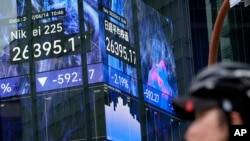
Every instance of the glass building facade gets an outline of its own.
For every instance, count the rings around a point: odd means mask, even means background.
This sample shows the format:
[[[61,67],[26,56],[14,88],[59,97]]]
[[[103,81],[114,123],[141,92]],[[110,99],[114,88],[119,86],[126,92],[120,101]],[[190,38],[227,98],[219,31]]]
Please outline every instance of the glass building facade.
[[[249,19],[249,14],[250,7],[244,5],[244,1],[240,2],[240,3],[229,9],[224,20],[221,33],[219,46],[218,51],[218,62],[222,62],[235,61],[241,62],[250,63],[249,56],[249,39],[248,41],[249,33],[249,27],[250,23]],[[191,28],[192,34],[192,43],[194,66],[194,71],[197,72],[202,68],[207,65],[208,59],[208,54],[209,46],[211,39],[213,26],[215,22],[218,13],[222,5],[223,0],[206,0],[204,1],[194,0],[189,1],[190,13]]]
[[[209,44],[213,25],[222,2],[222,0],[164,0],[158,1],[146,0],[17,0],[2,0],[0,7],[0,128],[0,140],[7,141],[55,141],[62,140],[87,141],[91,140],[130,141],[181,141],[185,132],[186,122],[179,119],[172,107],[171,103],[172,99],[186,94],[186,90],[195,73],[207,65]],[[249,52],[249,19],[249,8],[242,3],[230,9],[224,24],[220,41],[219,61],[238,61],[250,63]]]
[[[0,77],[0,99],[1,103],[0,126],[1,130],[0,139],[6,141],[21,140],[25,141],[90,140],[134,141],[145,140],[181,140],[181,122],[172,107],[171,103],[172,99],[185,92],[185,83],[189,82],[191,70],[190,47],[187,43],[190,38],[188,24],[182,21],[188,22],[188,17],[184,14],[188,7],[180,1],[168,1],[157,3],[163,5],[160,11],[145,1],[137,0],[114,0],[110,1],[100,0],[3,0],[0,7],[0,62],[1,66]],[[178,15],[176,9],[181,9]],[[186,67],[190,69],[182,70]]]

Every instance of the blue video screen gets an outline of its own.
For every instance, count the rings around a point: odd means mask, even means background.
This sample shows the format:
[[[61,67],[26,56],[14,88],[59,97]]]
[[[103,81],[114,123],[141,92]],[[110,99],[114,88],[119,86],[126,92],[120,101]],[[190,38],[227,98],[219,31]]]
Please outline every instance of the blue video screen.
[[[109,84],[114,87],[118,88],[120,90],[133,95],[133,96],[138,97],[137,84],[136,80],[133,78],[119,71],[114,69],[111,67],[109,67],[109,79],[108,84]]]
[[[161,109],[165,110],[174,115],[176,115],[176,113],[173,108],[172,105],[172,103],[173,97],[170,96],[160,91],[155,89],[148,85],[144,84],[143,85],[143,89],[144,101],[145,101]]]
[[[57,89],[65,88],[66,87],[79,86],[83,84],[82,77],[82,71],[81,67],[77,67],[75,68],[64,69],[62,70],[52,71],[41,73],[36,75],[37,81],[36,83],[41,85],[37,85],[36,90],[37,92],[50,90]]]
[[[4,0],[0,13],[1,28],[0,37],[1,42],[0,51],[1,68],[0,77],[0,98],[6,98],[18,95],[30,94],[30,76],[28,75],[30,71],[29,63],[35,61],[35,67],[33,72],[35,72],[36,92],[41,92],[64,88],[68,88],[82,85],[82,70],[79,68],[83,65],[81,56],[82,48],[90,48],[87,53],[87,67],[89,84],[99,83],[103,81],[126,92],[133,93],[132,95],[136,95],[137,91],[134,87],[137,87],[136,82],[136,53],[134,47],[134,36],[132,23],[133,19],[131,9],[132,5],[132,1],[95,1],[83,0],[83,15],[84,20],[81,24],[79,19],[78,0],[52,0],[54,1],[32,0],[31,5],[27,5],[27,1],[23,0]],[[103,74],[99,73],[100,63],[104,63],[109,69],[103,68]],[[80,40],[87,37],[89,44],[85,43],[82,46]],[[84,26],[84,37],[80,33],[81,26]],[[7,5],[12,5],[11,11],[6,9]],[[30,56],[31,48],[34,56]],[[28,14],[26,9],[30,9]],[[131,88],[127,87],[132,84]]]
[[[0,10],[0,99],[3,99],[9,97],[16,97],[21,95],[25,95],[30,93],[29,71],[29,67],[28,63],[22,62],[18,64],[12,64],[11,61],[12,55],[11,57],[10,50],[11,46],[19,44],[17,40],[11,38],[12,35],[10,34],[14,31],[20,31],[14,35],[19,36],[25,36],[26,34],[22,32],[21,33],[22,24],[18,24],[18,20],[27,20],[23,18],[20,18],[26,14],[27,14],[27,8],[23,3],[26,1],[22,0],[17,1],[15,0],[3,0],[5,1],[1,1]],[[23,56],[27,56],[26,53],[23,53]]]
[[[79,25],[77,0],[53,0],[55,1],[32,0],[30,5],[28,5],[26,0],[5,0],[1,2],[0,11],[0,57],[0,99],[9,97],[25,95],[30,93],[30,74],[29,76],[30,68],[30,56],[35,62],[35,68],[32,68],[36,73],[36,82],[37,92],[56,89],[57,88],[66,88],[81,85],[81,78],[82,73],[79,67],[81,66],[80,43],[81,38],[79,32],[80,30]],[[52,80],[60,79],[59,83],[50,82],[45,79],[50,77],[49,71],[52,71],[54,79]],[[28,55],[33,50],[33,56]],[[57,84],[52,87],[46,87],[54,84]],[[27,9],[30,9],[28,14]],[[78,82],[76,83],[76,78]]]
[[[36,66],[36,82],[37,92],[55,89],[56,88],[64,88],[81,85],[82,81],[80,78],[82,74],[81,70],[78,68],[82,65],[81,54],[80,56],[82,46],[80,45],[81,35],[80,36],[79,18],[77,0],[53,0],[53,2],[40,0],[32,0],[32,14],[34,26],[32,28],[33,39],[34,53],[34,58]],[[50,81],[46,81],[44,85],[44,90],[42,90],[41,83],[37,83],[40,82],[42,78],[45,79],[44,77],[50,78],[53,74],[54,79]],[[45,86],[47,85],[54,85],[58,85],[50,89]],[[52,73],[49,76],[49,71]],[[76,83],[75,78],[78,82]],[[34,34],[36,35],[34,38]],[[57,80],[55,84],[56,78]]]
[[[153,105],[169,112],[173,113],[171,102],[172,98],[178,95],[176,75],[175,68],[175,59],[172,50],[172,46],[173,24],[170,18],[166,17],[162,15],[158,12],[150,7],[146,5],[141,1],[137,0],[138,18],[139,41],[140,45],[140,52],[142,72],[143,88],[144,100]]]
[[[99,39],[100,39],[99,43],[101,48],[102,56],[102,62],[115,69],[121,72],[134,78],[137,78],[136,71],[136,57],[134,36],[133,15],[131,10],[132,6],[132,1],[130,0],[123,1],[117,0],[110,1],[100,0],[98,5],[99,17],[99,25],[100,31]]]
[[[131,10],[132,4],[131,0],[125,1],[113,0],[115,1],[106,1],[102,0],[98,1],[89,1],[87,0],[83,2],[85,26],[85,32],[89,34],[92,39],[90,44],[91,44],[90,52],[87,53],[87,61],[88,65],[93,64],[103,63],[102,67],[103,73],[99,78],[104,82],[125,92],[132,95],[137,96],[136,69],[135,65],[136,61],[136,53],[134,47],[134,37],[133,28],[132,24],[133,18]],[[92,78],[91,83],[89,78],[89,83],[91,84],[95,83]]]
[[[139,141],[141,140],[141,136],[139,114],[139,104],[137,100],[133,98],[129,97],[114,90],[110,89],[109,89],[108,93],[108,97],[105,106],[105,117],[106,125],[107,139],[110,140],[121,140],[121,139],[125,141]]]
[[[118,70],[117,70],[110,66],[106,65],[102,63],[97,63],[99,64],[94,64],[88,65],[88,83],[91,84],[101,83],[104,82],[120,90],[121,91],[131,95],[135,97],[138,97],[138,89],[137,80],[134,78]],[[53,81],[58,82],[57,80],[60,79],[57,75],[53,75],[52,79],[55,76],[57,76],[57,78],[58,79]],[[65,81],[63,81],[66,85],[67,80]],[[59,80],[61,81],[63,80]]]
[[[89,44],[84,44],[82,47],[86,47],[85,45],[89,45],[90,50],[87,53],[87,62],[88,80],[89,84],[92,84],[101,82],[105,82],[137,97],[136,69],[135,66],[135,56],[133,32],[133,27],[128,21],[132,21],[132,14],[130,8],[132,5],[130,1],[125,2],[123,1],[111,1],[107,2],[103,1],[95,1],[83,0],[83,6],[84,22],[82,26],[84,26],[84,33],[89,40]],[[80,78],[82,72],[79,68],[82,64],[81,55],[76,53],[79,52],[79,35],[80,30],[77,9],[77,0],[72,0],[70,1],[58,1],[53,4],[49,3],[43,4],[37,1],[36,5],[39,10],[35,10],[43,13],[47,11],[49,12],[56,9],[63,10],[64,14],[61,14],[59,17],[52,19],[56,26],[62,22],[64,32],[61,34],[54,34],[50,39],[58,39],[56,43],[52,44],[60,45],[59,37],[65,40],[65,45],[70,46],[69,49],[60,49],[52,50],[52,52],[57,52],[61,51],[61,57],[37,60],[36,63],[36,82],[37,92],[52,90],[59,88],[66,88],[74,86],[80,86],[82,82]],[[76,54],[69,54],[67,50],[75,50]],[[106,28],[111,24],[112,33]],[[50,21],[41,20],[43,26],[46,22],[50,23]],[[117,20],[114,15],[114,14],[120,18],[122,20]],[[77,82],[73,80],[76,76]],[[45,49],[43,54],[47,53]],[[53,53],[48,54],[49,57]],[[53,75],[53,79],[49,77]],[[60,27],[55,26],[60,30]]]

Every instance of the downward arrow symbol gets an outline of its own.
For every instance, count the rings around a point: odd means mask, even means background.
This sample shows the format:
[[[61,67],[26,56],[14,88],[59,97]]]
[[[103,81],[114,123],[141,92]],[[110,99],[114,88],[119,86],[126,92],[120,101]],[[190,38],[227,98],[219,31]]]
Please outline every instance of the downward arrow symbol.
[[[38,80],[43,88],[43,86],[44,86],[47,80],[47,77],[42,77],[38,78]]]

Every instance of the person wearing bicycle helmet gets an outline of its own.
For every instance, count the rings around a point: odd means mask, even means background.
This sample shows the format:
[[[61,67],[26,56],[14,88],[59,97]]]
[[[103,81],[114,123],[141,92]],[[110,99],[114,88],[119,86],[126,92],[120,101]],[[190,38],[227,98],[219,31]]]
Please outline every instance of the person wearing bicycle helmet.
[[[178,115],[183,119],[191,120],[192,121],[185,134],[185,139],[188,141],[231,141],[237,139],[239,139],[239,141],[243,141],[243,136],[242,138],[236,138],[238,134],[232,135],[233,131],[232,127],[236,127],[233,125],[241,125],[245,127],[249,127],[250,119],[250,65],[242,63],[236,62],[218,63],[207,67],[197,74],[190,86],[188,92],[188,96],[179,97],[173,101],[173,107]],[[246,136],[248,136],[246,132]]]

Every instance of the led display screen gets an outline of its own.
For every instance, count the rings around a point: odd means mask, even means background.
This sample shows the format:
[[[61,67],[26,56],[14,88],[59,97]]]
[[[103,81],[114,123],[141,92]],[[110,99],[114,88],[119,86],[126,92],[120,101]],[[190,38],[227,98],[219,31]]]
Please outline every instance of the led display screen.
[[[105,108],[105,117],[106,123],[107,139],[110,140],[121,140],[121,139],[125,141],[139,141],[141,140],[141,136],[139,116],[139,105],[137,100],[131,97],[129,97],[114,89],[110,88],[108,92],[108,97],[106,101]]]
[[[115,87],[121,88],[125,92],[129,93],[133,92],[133,95],[137,95],[136,70],[136,53],[134,47],[134,39],[132,21],[131,1],[112,1],[108,2],[102,1],[83,1],[83,15],[84,20],[81,24],[79,20],[78,4],[77,0],[56,0],[52,1],[32,0],[29,6],[29,13],[25,13],[27,6],[27,1],[20,1],[12,0],[3,4],[16,6],[10,16],[3,7],[1,22],[1,40],[5,41],[1,44],[1,59],[3,71],[1,73],[1,98],[5,97],[9,97],[22,94],[27,94],[30,92],[29,75],[31,62],[34,62],[35,81],[36,92],[40,92],[83,85],[83,77],[81,68],[82,62],[81,54],[82,48],[89,48],[87,55],[87,68],[89,85],[102,81],[110,84]],[[82,25],[84,28],[84,37],[79,33]],[[85,43],[81,46],[81,39],[86,39],[90,44]],[[102,75],[99,68],[103,68],[104,73]],[[102,67],[101,63],[107,64]],[[134,82],[130,83],[131,79]]]
[[[80,26],[78,10],[77,0],[53,0],[53,2],[49,1],[37,0],[32,0],[32,19],[33,26],[31,32],[33,39],[31,43],[33,47],[33,51],[36,68],[35,69],[36,87],[36,91],[39,92],[77,86],[81,86],[83,83],[82,69],[81,66],[82,62],[80,53],[82,49],[81,43]]]
[[[82,85],[82,78],[81,67],[75,67],[77,68],[72,68],[61,70],[47,72],[41,73],[36,75],[37,79],[37,83],[41,84],[39,85],[37,85],[36,90],[37,88],[37,92],[49,90],[64,88],[65,86],[70,87],[80,85]]]
[[[126,93],[134,96],[137,97],[138,95],[137,80],[134,78],[112,67],[102,63],[100,63],[96,64],[88,65],[88,80],[89,84],[92,84],[100,82],[104,82]],[[55,80],[56,82],[58,81],[56,80]]]
[[[1,50],[0,59],[1,63],[0,84],[0,98],[12,97],[18,95],[22,95],[30,93],[30,75],[28,75],[31,69],[36,73],[35,77],[36,81],[37,92],[61,88],[65,88],[82,85],[82,71],[79,67],[81,66],[81,57],[80,53],[81,49],[80,42],[81,37],[79,33],[80,32],[79,28],[78,11],[77,0],[53,0],[55,1],[32,0],[31,5],[27,5],[27,1],[23,0],[15,0],[5,1],[1,4],[0,19],[0,27]],[[34,66],[30,67],[30,60],[35,61]],[[29,13],[26,13],[27,9],[30,9]],[[55,78],[51,78],[52,75]]]
[[[132,8],[132,4],[130,0],[126,1],[121,1],[117,0],[111,1],[105,1],[101,0],[97,2],[98,1],[89,1],[85,0],[83,4],[84,9],[86,33],[91,36],[91,51],[87,53],[87,63],[90,64],[99,63],[103,63],[102,67],[103,73],[99,78],[106,82],[114,87],[118,88],[127,93],[132,95],[137,96],[136,70],[135,66],[136,64],[136,53],[134,47],[134,39],[132,22],[133,20],[131,8]],[[89,81],[91,84],[95,81]]]
[[[53,42],[51,48],[50,53],[45,50],[36,53],[39,54],[44,54],[43,58],[49,57],[53,56],[57,58],[46,59],[42,59],[42,57],[37,57],[41,60],[36,61],[37,70],[36,81],[37,92],[82,85],[82,70],[78,67],[82,65],[81,55],[77,54],[80,50],[79,39],[80,26],[84,26],[84,38],[88,38],[90,42],[90,49],[87,53],[87,64],[88,80],[89,84],[92,84],[100,82],[105,82],[126,92],[136,96],[137,94],[136,71],[135,67],[136,63],[135,51],[133,46],[134,42],[133,35],[133,26],[128,21],[132,21],[132,13],[130,9],[132,5],[130,1],[123,2],[121,1],[112,1],[108,2],[100,1],[83,1],[83,12],[84,24],[79,26],[79,20],[75,17],[78,17],[76,0],[69,1],[58,1],[53,4],[50,3],[44,4],[37,2],[38,11],[43,13],[46,11],[50,12],[55,7],[62,11],[63,8],[64,15],[61,15],[53,20],[55,31],[60,30],[49,37]],[[46,21],[40,25],[40,29],[51,23],[50,21]],[[46,44],[44,49],[48,49],[50,45]],[[40,30],[36,30],[35,34],[39,34]],[[88,43],[80,47],[87,47]],[[45,38],[44,35],[38,36]],[[60,41],[64,41],[62,45]],[[62,46],[61,50],[58,46]],[[58,55],[54,56],[56,52]]]
[[[21,38],[25,38],[26,34],[23,27],[23,24],[19,22],[24,22],[28,19],[22,16],[25,16],[27,11],[27,8],[24,3],[26,1],[22,0],[17,1],[15,0],[5,0],[1,1],[0,10],[0,99],[12,96],[16,96],[28,94],[30,93],[29,71],[29,67],[28,63],[22,62],[18,64],[12,64],[11,60],[12,57],[10,51],[12,46],[20,44],[18,40],[15,39],[15,36],[19,36]],[[21,44],[26,44],[28,41],[23,41],[25,42]],[[26,57],[27,57],[26,53],[22,53]],[[18,48],[17,51],[21,51]]]
[[[99,21],[101,33],[100,35],[100,45],[102,50],[102,54],[103,62],[116,69],[126,74],[136,78],[136,71],[135,67],[136,63],[136,53],[134,47],[134,43],[133,20],[133,14],[131,10],[132,6],[131,0],[123,1],[116,0],[112,1],[108,1],[100,0],[98,5],[99,13]]]
[[[102,84],[108,87],[107,96],[101,103],[95,102],[96,106],[101,106],[103,111],[102,120],[93,122],[90,124],[105,124],[101,133],[105,133],[105,138],[109,140],[141,140],[138,94],[138,90],[136,66],[141,63],[142,67],[144,100],[152,105],[172,113],[170,100],[177,95],[174,58],[171,49],[171,40],[173,29],[171,19],[163,16],[137,0],[138,17],[134,18],[139,20],[138,27],[134,26],[133,7],[132,0],[114,0],[110,1],[104,0],[23,0],[2,0],[0,7],[0,73],[1,127],[2,131],[0,136],[2,140],[85,140],[86,131],[85,106],[85,99],[86,93],[83,89],[84,79],[88,79],[88,84],[95,86]],[[147,131],[151,133],[156,124],[151,124],[153,120],[148,120]],[[148,136],[148,140],[155,139],[155,135],[161,135],[158,139],[166,139],[164,135],[156,133]],[[138,36],[134,32],[134,27],[139,29]],[[142,52],[136,52],[136,43]],[[94,96],[94,90],[89,92],[88,96]],[[139,37],[139,45],[135,40],[135,36]],[[140,55],[142,62],[135,60]],[[151,119],[157,119],[150,114]],[[78,10],[82,6],[83,12]],[[87,48],[86,58],[84,52]],[[83,75],[86,70],[88,75]],[[87,66],[83,66],[86,60]],[[14,108],[16,113],[11,112]],[[80,2],[84,5],[79,6]]]
[[[107,141],[107,140],[111,141],[116,140],[137,141],[141,141],[141,131],[140,120],[139,107],[139,103],[136,97],[128,95],[127,93],[123,93],[120,89],[110,86],[106,84],[101,84],[97,85],[93,85],[89,90],[91,102],[91,111],[90,116],[93,124],[92,129],[92,135],[95,140],[103,140]]]
[[[162,15],[158,12],[154,10],[139,0],[137,0],[138,17],[139,31],[140,49],[141,65],[142,69],[143,89],[144,100],[149,103],[155,106],[170,112],[174,113],[170,102],[172,98],[178,96],[175,68],[175,61],[172,50],[172,44],[173,25],[171,19]]]
[[[138,97],[138,96],[137,80],[136,79],[122,72],[117,70],[112,67],[104,65],[104,73],[106,73],[107,74],[105,78],[105,82],[109,84],[114,87],[115,87],[124,92],[128,94],[132,95],[136,97]]]

